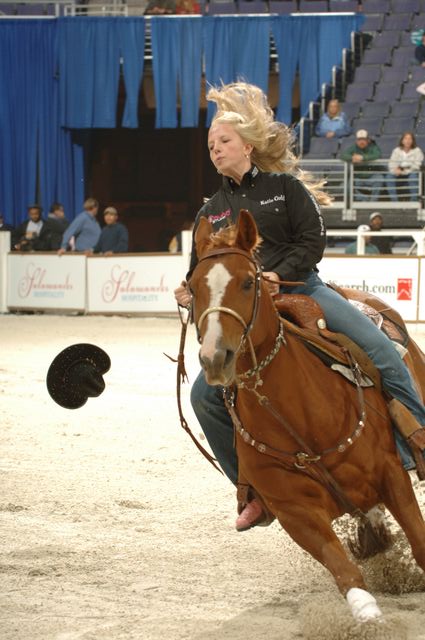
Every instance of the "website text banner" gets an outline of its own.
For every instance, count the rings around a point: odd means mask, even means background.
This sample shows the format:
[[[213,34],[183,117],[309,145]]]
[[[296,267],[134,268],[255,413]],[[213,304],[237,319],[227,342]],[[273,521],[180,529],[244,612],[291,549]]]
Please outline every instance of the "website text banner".
[[[377,256],[375,257],[326,257],[318,265],[320,277],[326,282],[333,282],[339,286],[357,289],[374,295],[383,300],[398,311],[404,320],[414,322],[418,320],[419,292],[419,261],[417,257],[387,258]]]
[[[86,306],[86,289],[85,285],[86,259],[84,255],[62,256],[35,253],[27,254],[12,254],[8,254],[8,277],[7,304],[9,308],[52,309],[60,309],[84,311]]]
[[[420,289],[419,298],[418,317],[418,321],[425,322],[425,258],[420,258],[420,274],[419,283]]]
[[[88,258],[87,264],[88,274],[88,303],[87,312],[92,313],[140,313],[177,312],[177,307],[173,292],[184,278],[187,271],[187,258],[180,255],[156,255],[143,257],[125,256],[98,257]]]

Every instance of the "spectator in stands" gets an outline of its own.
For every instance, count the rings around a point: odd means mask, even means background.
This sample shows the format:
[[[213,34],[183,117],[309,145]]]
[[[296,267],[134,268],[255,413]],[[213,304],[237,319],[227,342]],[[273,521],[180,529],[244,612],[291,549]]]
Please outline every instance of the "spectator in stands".
[[[79,214],[71,223],[64,233],[60,249],[57,254],[62,255],[69,249],[77,251],[86,251],[94,248],[98,242],[101,232],[100,226],[96,219],[99,207],[98,201],[93,198],[87,198],[84,203],[84,211]]]
[[[423,33],[421,41],[421,44],[417,45],[415,49],[414,53],[416,60],[420,66],[425,67],[425,33]]]
[[[14,231],[14,227],[13,226],[8,224],[5,222],[3,214],[0,211],[0,232],[3,231],[8,231],[12,232]]]
[[[42,217],[42,208],[38,205],[32,205],[28,207],[28,219],[17,227],[13,235],[12,241],[12,245],[15,250],[22,251],[28,251],[37,250],[37,243],[44,224]]]
[[[385,235],[379,236],[373,235],[372,240],[373,244],[378,248],[380,254],[392,254],[392,241],[391,237]],[[372,212],[369,217],[369,223],[371,231],[381,231],[383,227],[383,218],[381,213],[377,212]]]
[[[371,240],[371,236],[364,236],[365,246],[365,254],[380,254],[379,249],[373,244]],[[358,243],[357,239],[348,245],[345,250],[345,254],[358,254]],[[364,224],[357,226],[357,230],[363,232],[370,231],[371,229],[369,225]]]
[[[117,253],[124,253],[128,251],[128,231],[124,224],[118,222],[118,211],[113,207],[107,207],[104,211],[104,217],[105,225],[102,230],[98,241],[93,250],[87,253],[100,253],[107,256]]]
[[[66,219],[63,205],[58,202],[54,202],[50,207],[48,215],[39,238],[40,249],[46,251],[57,251],[61,246],[63,235],[69,224],[68,220]]]
[[[370,137],[366,130],[361,129],[356,132],[356,142],[348,147],[340,156],[342,160],[355,164],[354,175],[354,191],[355,199],[360,200],[370,200],[374,201],[378,200],[380,192],[384,179],[382,173],[378,171],[376,166],[369,163],[381,157],[381,151],[379,147]],[[371,195],[366,195],[363,190],[371,191]]]
[[[144,14],[147,15],[167,15],[176,13],[176,0],[149,0],[146,8]]]
[[[326,113],[322,114],[316,126],[315,131],[316,135],[319,136],[329,138],[346,136],[352,133],[352,129],[345,114],[341,109],[341,105],[337,99],[333,99],[329,101]]]
[[[419,178],[418,174],[423,163],[424,155],[422,151],[417,145],[414,134],[408,130],[402,134],[397,147],[393,149],[388,165],[389,171],[387,175],[387,189],[390,199],[395,202],[399,199],[397,193],[401,196],[405,196],[412,201],[418,200],[418,186]]]

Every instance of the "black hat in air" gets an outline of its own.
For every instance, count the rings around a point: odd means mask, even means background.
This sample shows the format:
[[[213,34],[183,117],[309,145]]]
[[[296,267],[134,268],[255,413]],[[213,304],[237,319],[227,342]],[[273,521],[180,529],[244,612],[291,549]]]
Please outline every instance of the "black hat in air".
[[[59,353],[52,362],[48,371],[46,381],[48,392],[55,402],[66,409],[77,409],[84,405],[89,397],[98,397],[104,390],[106,386],[102,376],[110,369],[111,363],[108,354],[96,345],[83,343],[70,346]]]

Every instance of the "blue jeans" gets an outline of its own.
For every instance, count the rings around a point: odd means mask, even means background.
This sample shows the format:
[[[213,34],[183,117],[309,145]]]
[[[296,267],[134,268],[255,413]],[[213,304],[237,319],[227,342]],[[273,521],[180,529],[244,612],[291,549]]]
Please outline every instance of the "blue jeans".
[[[372,173],[368,175],[363,173],[358,177],[354,176],[354,196],[355,200],[363,201],[368,200],[375,201],[379,200],[380,192],[384,182],[383,174],[379,173]],[[366,190],[371,192],[370,196],[363,193],[360,189]]]
[[[406,406],[422,426],[425,426],[425,409],[416,392],[409,372],[401,357],[389,338],[368,318],[354,306],[332,289],[326,286],[316,272],[311,272],[304,284],[296,287],[281,287],[282,293],[300,293],[311,296],[321,305],[328,327],[332,331],[344,333],[365,350],[381,373],[383,387],[394,397]],[[202,371],[192,386],[191,401],[193,409],[204,432],[210,446],[222,469],[234,484],[237,480],[237,457],[234,448],[234,438],[232,421],[224,405],[221,388],[208,386]],[[405,468],[413,468],[413,461],[402,455]]]
[[[407,175],[397,176],[391,173],[388,173],[386,179],[386,184],[388,193],[391,201],[397,202],[399,196],[404,196],[408,197],[410,201],[414,201],[418,199],[418,186],[419,182],[417,173],[411,173]],[[400,188],[399,194],[397,194],[397,183]]]

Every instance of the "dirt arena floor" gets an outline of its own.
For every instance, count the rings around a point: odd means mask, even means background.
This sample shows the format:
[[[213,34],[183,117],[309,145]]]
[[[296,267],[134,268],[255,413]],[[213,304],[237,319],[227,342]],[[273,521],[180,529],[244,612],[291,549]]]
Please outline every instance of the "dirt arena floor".
[[[376,570],[365,567],[368,583],[386,617],[387,623],[360,629],[352,623],[345,604],[328,573],[293,543],[277,524],[239,534],[234,530],[235,501],[233,488],[197,451],[179,424],[175,396],[176,367],[163,354],[177,355],[180,331],[178,318],[73,317],[56,315],[2,315],[0,323],[0,640],[291,640],[311,638],[318,640],[349,640],[353,638],[425,640],[424,576],[414,568],[405,539],[399,536],[398,551],[382,561]],[[79,410],[69,411],[55,404],[46,391],[45,378],[50,362],[65,346],[87,341],[103,347],[111,357],[112,367],[105,377],[106,391]],[[197,344],[191,327],[186,352],[187,369],[192,382],[197,373]],[[189,384],[183,388],[184,413],[195,435],[200,431],[189,405]],[[425,491],[412,476],[421,507],[425,505]],[[412,328],[412,334],[425,349],[425,331]],[[342,533],[351,526],[343,518],[336,526]],[[407,579],[399,577],[403,568],[410,572]]]

